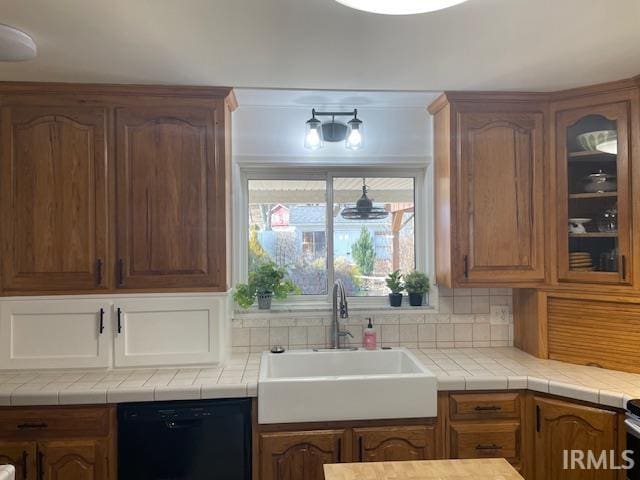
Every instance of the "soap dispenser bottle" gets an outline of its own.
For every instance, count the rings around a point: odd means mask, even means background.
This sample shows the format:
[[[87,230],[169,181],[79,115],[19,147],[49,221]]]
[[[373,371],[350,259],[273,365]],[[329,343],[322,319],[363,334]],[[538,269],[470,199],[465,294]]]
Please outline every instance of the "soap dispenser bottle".
[[[373,327],[371,318],[368,318],[368,324],[364,331],[363,340],[363,344],[365,349],[370,350],[375,350],[377,347],[377,338],[376,332]]]

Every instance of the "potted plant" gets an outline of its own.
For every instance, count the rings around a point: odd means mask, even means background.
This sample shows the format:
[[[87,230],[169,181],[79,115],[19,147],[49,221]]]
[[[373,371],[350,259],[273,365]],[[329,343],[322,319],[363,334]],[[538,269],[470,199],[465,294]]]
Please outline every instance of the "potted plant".
[[[401,292],[404,290],[404,286],[402,282],[402,275],[399,269],[387,275],[389,276],[386,279],[386,285],[392,291],[389,294],[389,298],[390,306],[395,307],[400,307],[402,303],[403,296]]]
[[[291,293],[296,293],[300,290],[294,285],[292,281],[286,278],[286,270],[269,261],[258,264],[249,274],[248,284],[237,284],[234,294],[234,299],[239,306],[243,308],[249,308],[254,302],[257,297],[258,301],[258,308],[262,310],[267,310],[271,308],[271,302],[273,297],[280,300],[284,299]]]
[[[428,276],[421,272],[415,270],[405,275],[405,288],[408,293],[410,305],[413,306],[422,306],[424,295],[430,290],[430,285]]]

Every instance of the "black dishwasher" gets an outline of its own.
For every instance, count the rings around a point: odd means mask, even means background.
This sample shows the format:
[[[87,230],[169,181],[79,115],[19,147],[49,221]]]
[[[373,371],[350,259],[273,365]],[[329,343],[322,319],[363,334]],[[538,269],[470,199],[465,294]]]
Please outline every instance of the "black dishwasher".
[[[119,405],[118,410],[118,480],[251,480],[251,399],[223,399],[224,400],[135,403]]]

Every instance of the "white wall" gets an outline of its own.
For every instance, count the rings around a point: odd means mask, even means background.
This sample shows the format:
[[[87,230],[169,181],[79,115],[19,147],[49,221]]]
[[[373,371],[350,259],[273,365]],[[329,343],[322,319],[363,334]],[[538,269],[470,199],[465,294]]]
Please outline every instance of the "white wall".
[[[236,163],[277,164],[285,163],[307,165],[355,165],[368,164],[425,165],[430,162],[432,149],[432,131],[431,118],[425,107],[438,95],[430,92],[353,92],[258,90],[238,89],[237,93],[239,106],[233,117],[233,154]],[[306,121],[310,118],[312,108],[321,111],[350,111],[357,107],[359,118],[364,122],[365,134],[365,147],[359,151],[350,151],[344,148],[344,143],[325,143],[325,147],[318,151],[307,151],[303,146]],[[341,116],[340,121],[347,122],[350,118]]]

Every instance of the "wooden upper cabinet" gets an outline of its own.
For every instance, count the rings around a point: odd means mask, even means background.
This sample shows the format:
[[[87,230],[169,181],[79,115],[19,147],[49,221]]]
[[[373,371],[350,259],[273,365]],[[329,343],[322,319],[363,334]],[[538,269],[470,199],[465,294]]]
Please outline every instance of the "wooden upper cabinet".
[[[365,462],[428,460],[435,458],[435,427],[429,426],[399,426],[397,427],[373,427],[357,428],[353,429],[354,441],[354,461]]]
[[[218,130],[219,116],[224,113],[215,108],[151,106],[117,108],[116,115],[117,198],[117,283],[120,288],[214,287],[226,290],[225,255],[225,167],[222,148],[218,143],[224,136]]]
[[[435,116],[436,264],[437,282],[449,286],[473,286],[539,284],[545,281],[544,256],[544,107],[526,102],[493,104],[489,101],[478,103],[449,101],[440,99],[429,109]]]
[[[459,117],[460,161],[458,195],[459,205],[458,228],[458,255],[462,257],[462,272],[457,272],[460,282],[478,283],[495,282],[535,282],[544,280],[543,249],[543,117],[542,113],[470,112],[460,112]]]
[[[632,234],[631,159],[631,101],[622,101],[560,111],[556,113],[556,133],[557,227],[558,257],[557,274],[559,282],[631,285],[633,277]],[[609,138],[604,138],[604,132],[609,132]]]
[[[15,105],[1,107],[1,156],[2,267],[2,286],[4,291],[13,294],[34,292],[92,290],[105,288],[108,283],[108,207],[106,133],[106,109],[86,106],[45,106]]]
[[[344,462],[347,436],[345,430],[320,430],[316,431],[260,433],[260,480],[324,480],[323,464]]]
[[[575,404],[558,400],[535,397],[534,402],[536,411],[535,446],[535,480],[615,480],[619,471],[611,469],[577,469],[573,470],[564,468],[563,451],[568,450],[582,450],[586,459],[588,452],[593,452],[597,459],[604,450],[609,461],[609,451],[617,451],[617,416],[615,412]]]

